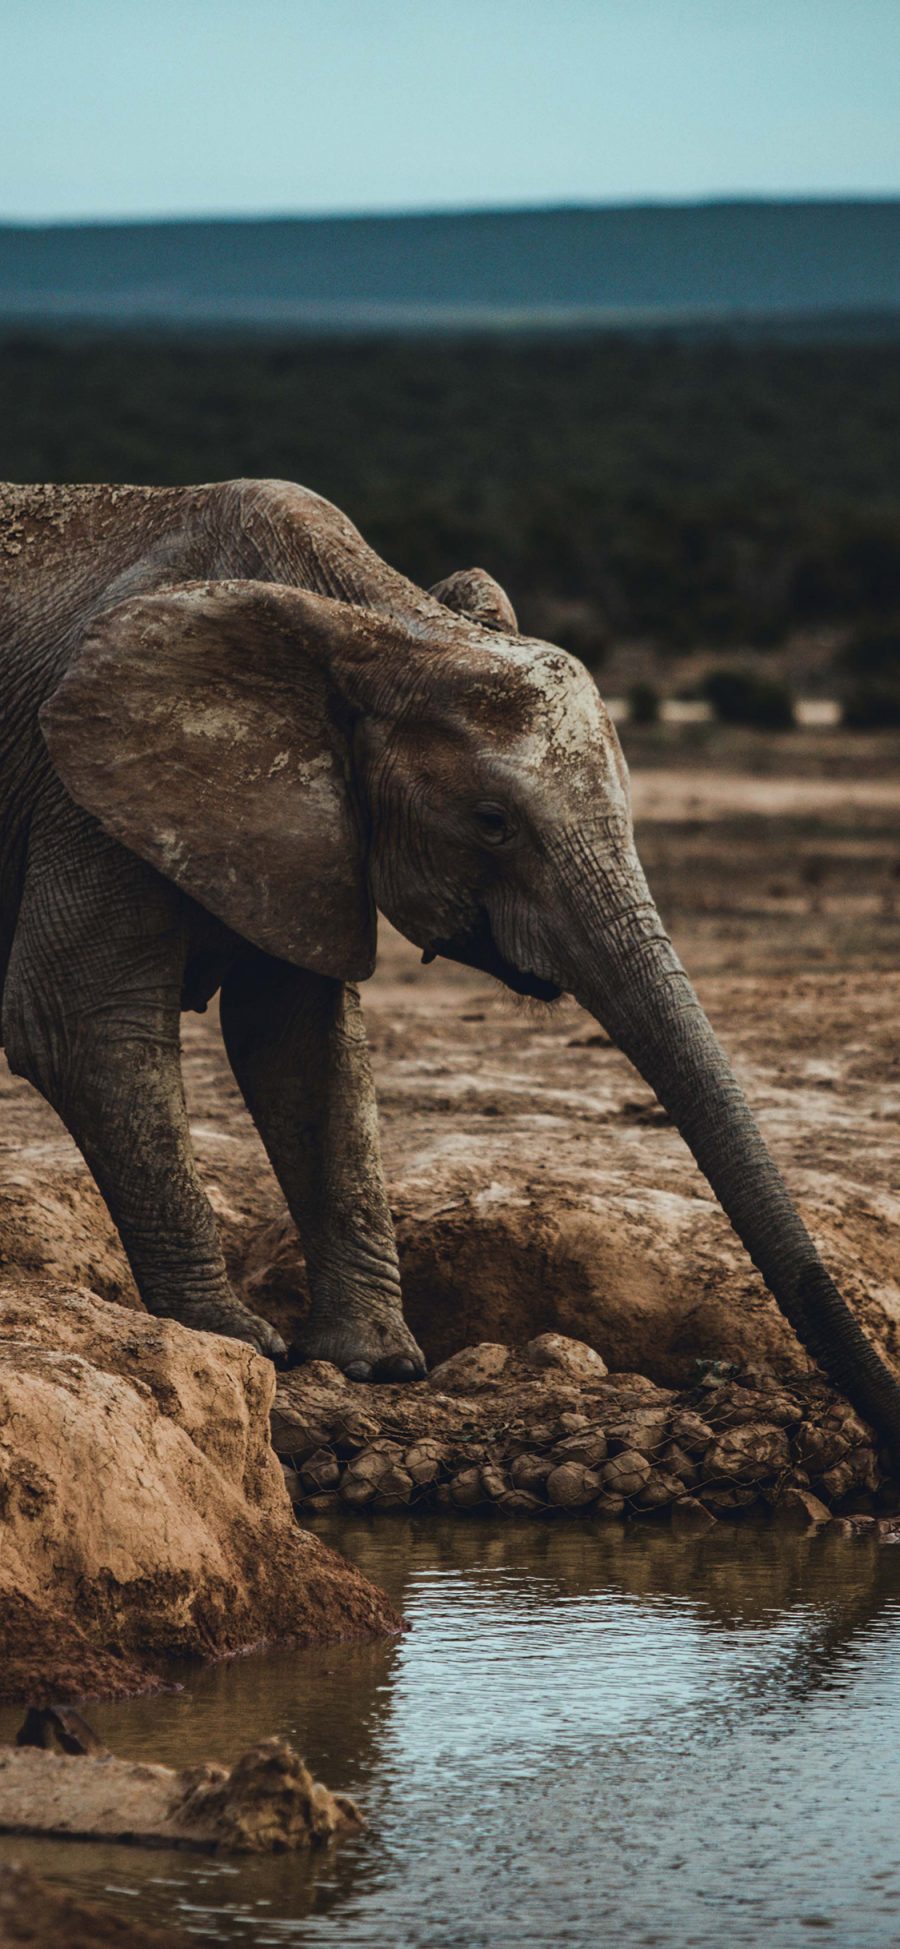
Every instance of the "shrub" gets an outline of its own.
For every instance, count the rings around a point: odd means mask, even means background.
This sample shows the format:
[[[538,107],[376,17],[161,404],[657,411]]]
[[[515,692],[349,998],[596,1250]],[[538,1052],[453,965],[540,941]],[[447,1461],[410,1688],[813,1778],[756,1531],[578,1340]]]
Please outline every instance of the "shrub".
[[[722,668],[711,673],[703,685],[703,692],[720,722],[771,730],[791,729],[795,722],[792,694],[787,684],[779,679],[736,668]]]
[[[846,691],[843,702],[842,721],[845,727],[855,729],[900,728],[900,681],[893,683],[867,680],[852,686]]]
[[[893,621],[870,623],[851,637],[836,660],[836,668],[843,690],[843,722],[848,728],[861,729],[896,728],[900,725],[900,618]]]
[[[634,684],[629,693],[629,721],[635,725],[652,725],[658,722],[660,714],[660,703],[659,694],[655,686],[648,682],[642,681]]]

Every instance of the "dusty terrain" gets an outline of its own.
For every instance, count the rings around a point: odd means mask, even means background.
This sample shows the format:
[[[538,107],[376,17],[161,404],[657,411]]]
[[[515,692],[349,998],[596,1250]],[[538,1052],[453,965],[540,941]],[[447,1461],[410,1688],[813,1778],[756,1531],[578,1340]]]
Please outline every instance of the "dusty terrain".
[[[379,1088],[386,1162],[401,1245],[409,1317],[433,1362],[479,1340],[516,1345],[548,1329],[591,1342],[612,1369],[638,1370],[662,1385],[688,1385],[698,1360],[725,1359],[802,1372],[806,1364],[682,1144],[640,1080],[592,1022],[567,1000],[548,1010],[515,1002],[489,980],[444,962],[422,969],[415,952],[383,926],[379,969],[364,995]],[[900,1350],[900,1197],[896,1182],[900,1071],[896,1034],[900,985],[900,740],[805,731],[777,738],[667,728],[632,738],[630,753],[641,850],[662,911],[829,1265],[884,1347]],[[135,1304],[129,1273],[102,1204],[57,1118],[27,1085],[4,1075],[0,1199],[0,1269],[18,1288],[39,1276],[45,1305],[48,1279]],[[229,1073],[213,1012],[184,1019],[185,1064],[197,1152],[221,1224],[234,1277],[253,1305],[289,1327],[302,1307],[302,1255],[260,1146]]]

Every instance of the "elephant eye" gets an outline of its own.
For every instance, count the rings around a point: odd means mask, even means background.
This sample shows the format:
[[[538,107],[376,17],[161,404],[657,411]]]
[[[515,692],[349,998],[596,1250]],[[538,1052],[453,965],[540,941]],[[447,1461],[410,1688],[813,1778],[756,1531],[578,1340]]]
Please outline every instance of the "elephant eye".
[[[512,823],[502,806],[491,802],[484,802],[474,808],[473,817],[481,839],[486,843],[496,846],[502,844],[512,837],[513,831]]]

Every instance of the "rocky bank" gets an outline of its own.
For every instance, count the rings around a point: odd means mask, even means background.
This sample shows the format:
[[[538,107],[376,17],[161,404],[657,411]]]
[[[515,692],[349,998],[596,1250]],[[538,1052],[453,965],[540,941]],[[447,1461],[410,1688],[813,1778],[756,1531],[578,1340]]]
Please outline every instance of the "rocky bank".
[[[274,1445],[283,1461],[290,1494],[300,1511],[319,1514],[333,1507],[371,1511],[435,1507],[465,1512],[490,1509],[502,1515],[550,1517],[568,1512],[599,1520],[665,1517],[681,1528],[757,1511],[800,1526],[829,1522],[833,1514],[894,1514],[899,1498],[869,1429],[817,1374],[781,1379],[757,1370],[734,1374],[717,1363],[700,1372],[692,1389],[666,1389],[637,1373],[609,1373],[596,1349],[549,1332],[515,1351],[494,1342],[471,1347],[446,1360],[421,1385],[354,1387],[327,1363],[311,1363],[281,1378],[272,1417]]]
[[[125,1693],[164,1684],[173,1658],[217,1658],[267,1643],[300,1644],[393,1633],[401,1622],[382,1593],[296,1523],[268,1435],[275,1376],[269,1363],[239,1344],[104,1302],[90,1292],[16,1284],[0,1286],[0,1663],[0,1699],[32,1701]]]

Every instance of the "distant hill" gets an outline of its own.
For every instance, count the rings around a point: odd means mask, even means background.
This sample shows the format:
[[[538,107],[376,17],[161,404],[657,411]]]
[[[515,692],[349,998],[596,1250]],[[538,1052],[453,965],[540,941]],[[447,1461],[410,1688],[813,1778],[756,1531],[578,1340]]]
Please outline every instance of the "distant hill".
[[[900,311],[900,199],[876,200],[738,201],[685,205],[568,208],[426,215],[190,221],[0,227],[0,320],[291,326],[330,329],[490,325],[628,324]]]

